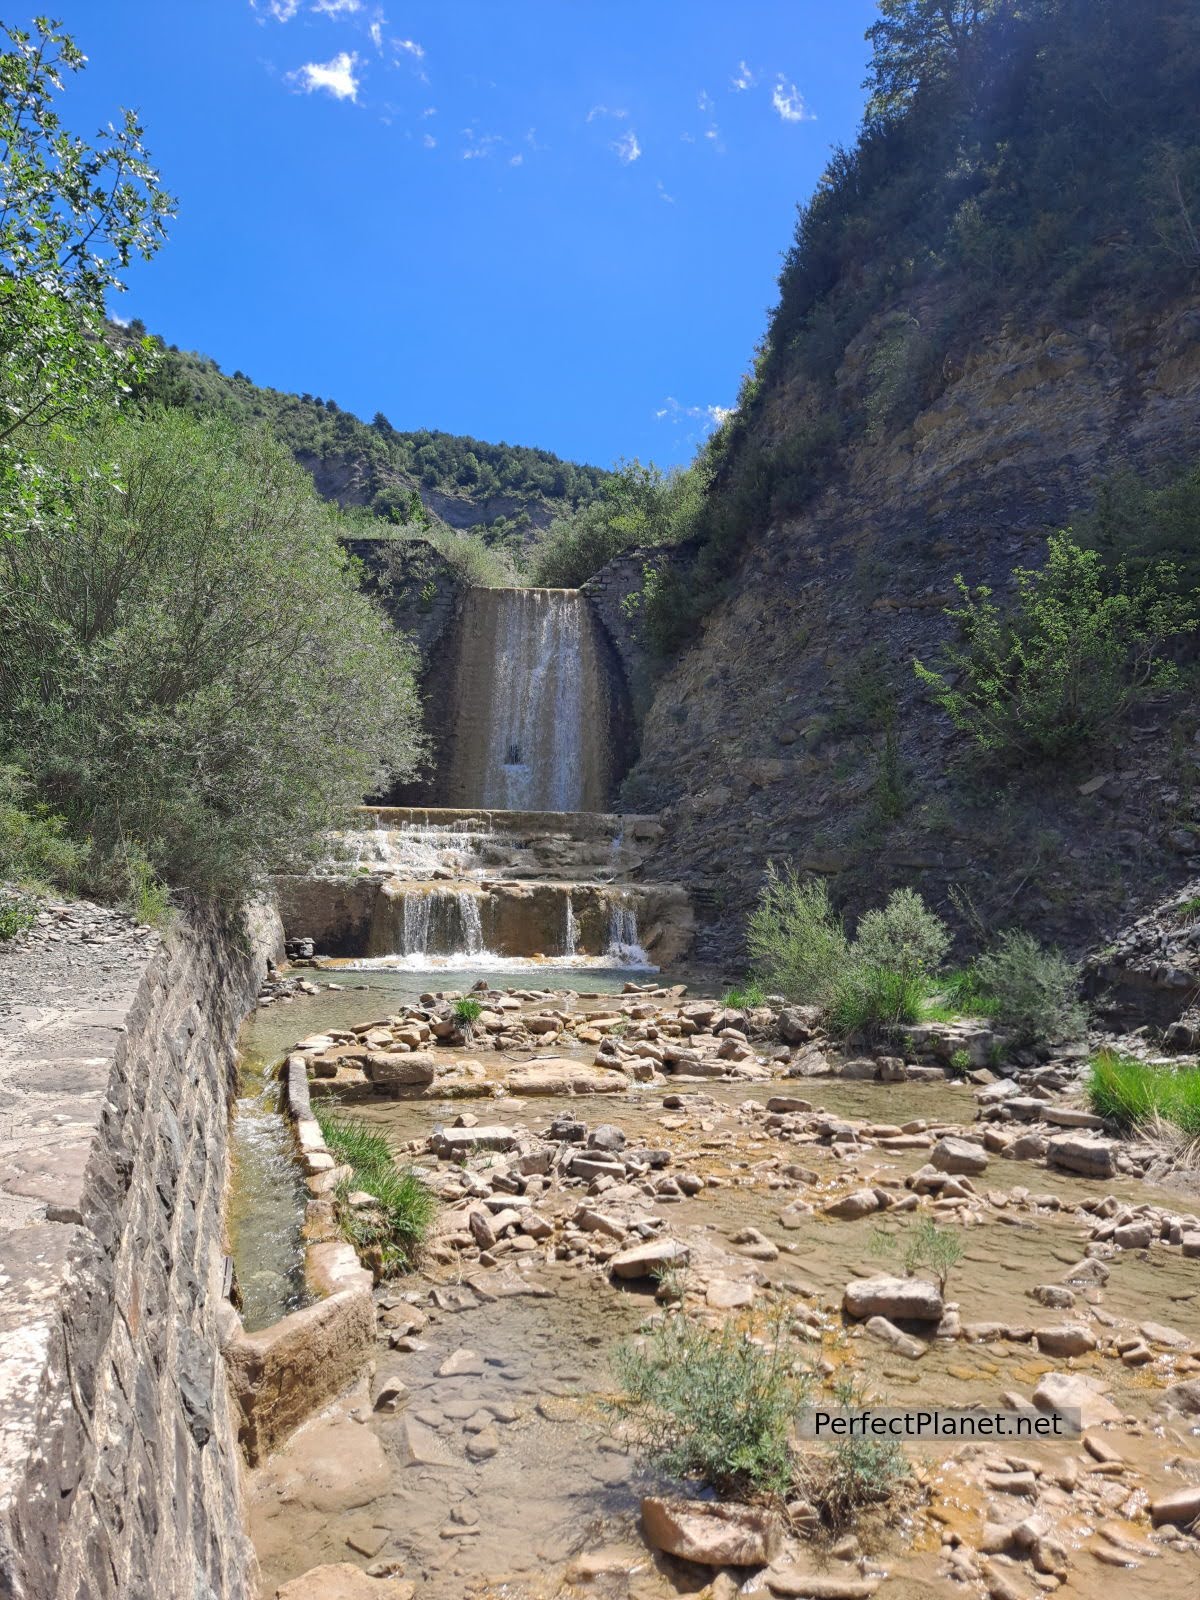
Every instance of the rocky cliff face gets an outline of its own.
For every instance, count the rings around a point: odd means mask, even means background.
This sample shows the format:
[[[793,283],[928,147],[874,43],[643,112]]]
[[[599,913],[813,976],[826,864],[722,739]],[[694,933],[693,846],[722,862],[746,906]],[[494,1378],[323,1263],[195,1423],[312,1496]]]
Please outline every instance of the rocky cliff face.
[[[1047,535],[1089,504],[1098,481],[1126,462],[1148,473],[1168,471],[1193,456],[1200,414],[1200,306],[1193,300],[1148,317],[1104,312],[1078,324],[1015,318],[977,330],[945,364],[941,394],[898,435],[847,445],[829,486],[805,514],[749,538],[728,598],[709,616],[702,636],[661,680],[644,724],[641,758],[626,786],[630,804],[663,807],[667,832],[650,871],[686,882],[708,923],[701,954],[736,959],[743,923],[769,858],[830,875],[836,899],[855,913],[901,883],[912,883],[962,927],[1020,921],[1075,948],[1173,884],[1200,856],[1192,799],[1200,760],[1194,713],[1177,703],[1149,709],[1118,751],[1093,770],[997,786],[976,776],[966,744],[919,690],[910,661],[936,656],[955,573],[1003,592],[1014,564],[1039,562]],[[879,321],[852,344],[838,376],[838,404],[846,413],[863,408]],[[773,443],[804,422],[818,402],[800,383],[771,395],[759,424]],[[888,752],[876,705],[881,683],[895,700],[896,746]],[[935,307],[899,307],[920,320]]]

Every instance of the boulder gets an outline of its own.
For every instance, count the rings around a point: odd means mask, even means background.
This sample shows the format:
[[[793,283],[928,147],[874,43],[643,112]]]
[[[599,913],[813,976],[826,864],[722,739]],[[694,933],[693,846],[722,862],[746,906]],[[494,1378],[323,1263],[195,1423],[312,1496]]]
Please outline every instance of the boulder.
[[[367,1078],[377,1090],[384,1092],[401,1087],[426,1085],[432,1082],[437,1072],[433,1055],[416,1052],[404,1052],[372,1051],[365,1057],[364,1070]]]
[[[866,1331],[888,1345],[899,1354],[911,1360],[917,1360],[925,1355],[929,1347],[911,1335],[904,1332],[883,1316],[873,1316],[866,1322]]]
[[[849,1193],[831,1202],[822,1209],[824,1215],[842,1220],[855,1220],[879,1211],[882,1207],[878,1196],[873,1189],[861,1189]]]
[[[646,1497],[642,1503],[642,1524],[647,1543],[679,1559],[714,1567],[739,1567],[762,1566],[773,1560],[782,1543],[782,1528],[778,1518],[769,1508],[716,1501],[696,1501],[674,1498]]]
[[[475,1150],[510,1150],[516,1142],[516,1133],[510,1128],[498,1125],[484,1125],[472,1127],[458,1127],[435,1130],[428,1141],[430,1150],[442,1157],[449,1159],[467,1156]]]
[[[988,1156],[981,1146],[968,1140],[947,1136],[938,1140],[930,1154],[930,1162],[938,1171],[949,1174],[974,1175],[983,1173],[988,1165]]]
[[[409,1580],[393,1578],[373,1579],[352,1563],[335,1563],[316,1567],[276,1589],[276,1600],[411,1600],[416,1592],[414,1583]]]
[[[820,1008],[811,1006],[786,1007],[779,1015],[778,1024],[778,1032],[781,1039],[787,1044],[794,1045],[807,1042],[819,1026],[820,1018]]]
[[[685,1266],[689,1259],[689,1252],[686,1246],[670,1238],[662,1238],[645,1243],[621,1252],[611,1258],[609,1265],[613,1274],[622,1279],[634,1279],[646,1277],[673,1266]]]
[[[1088,1177],[1107,1178],[1114,1176],[1117,1170],[1116,1160],[1117,1144],[1113,1141],[1100,1139],[1077,1133],[1067,1133],[1051,1137],[1047,1143],[1047,1160],[1053,1166]]]
[[[1192,1379],[1169,1386],[1165,1391],[1158,1403],[1159,1408],[1171,1410],[1186,1416],[1200,1416],[1200,1379]]]
[[[1155,1498],[1150,1505],[1151,1520],[1155,1528],[1169,1523],[1187,1529],[1200,1520],[1200,1484],[1192,1484]]]
[[[1142,1220],[1128,1223],[1115,1229],[1112,1238],[1113,1243],[1122,1250],[1147,1249],[1158,1235],[1158,1230],[1151,1222]]]
[[[1040,1411],[1079,1412],[1081,1428],[1086,1429],[1108,1422],[1120,1420],[1121,1413],[1100,1391],[1099,1381],[1070,1373],[1050,1372],[1043,1375],[1033,1392],[1033,1402]]]
[[[942,1295],[934,1284],[918,1278],[896,1278],[888,1276],[879,1276],[874,1278],[851,1281],[844,1290],[843,1308],[850,1316],[862,1319],[880,1316],[892,1321],[940,1322],[944,1311]]]
[[[1053,1357],[1072,1357],[1084,1354],[1096,1348],[1098,1342],[1095,1335],[1087,1327],[1077,1324],[1067,1324],[1037,1329],[1036,1334],[1040,1352]]]

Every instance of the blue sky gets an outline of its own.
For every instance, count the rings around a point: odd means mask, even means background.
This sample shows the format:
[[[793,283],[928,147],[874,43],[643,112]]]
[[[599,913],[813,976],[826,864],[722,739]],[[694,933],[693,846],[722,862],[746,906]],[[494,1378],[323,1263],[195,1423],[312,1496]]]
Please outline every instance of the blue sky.
[[[671,463],[690,458],[719,408],[730,405],[765,321],[798,203],[810,194],[834,143],[852,138],[860,115],[873,0],[439,0],[61,0],[55,9],[90,58],[62,105],[67,126],[89,134],[121,104],[141,112],[151,150],[180,206],[169,244],[151,264],[136,268],[114,310],[267,385],[325,396],[368,418],[381,409],[397,427],[431,427],[549,448],[567,457],[607,465],[622,455]]]

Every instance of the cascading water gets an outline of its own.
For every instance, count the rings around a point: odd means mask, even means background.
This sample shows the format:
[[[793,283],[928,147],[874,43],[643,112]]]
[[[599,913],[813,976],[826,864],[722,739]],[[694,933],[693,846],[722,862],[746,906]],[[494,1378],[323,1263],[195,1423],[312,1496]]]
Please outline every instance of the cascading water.
[[[409,959],[460,954],[474,957],[485,950],[481,896],[470,890],[408,885],[395,881],[385,884],[376,905],[368,942],[370,956],[398,955]]]
[[[627,960],[634,964],[642,964],[645,960],[645,953],[639,945],[636,909],[624,896],[611,900],[609,908],[609,924],[607,954],[611,957]]]
[[[611,775],[609,744],[610,701],[597,640],[597,624],[585,596],[571,589],[473,589],[468,592],[462,619],[452,707],[453,750],[443,803],[517,810],[569,812],[601,810],[606,803]]]

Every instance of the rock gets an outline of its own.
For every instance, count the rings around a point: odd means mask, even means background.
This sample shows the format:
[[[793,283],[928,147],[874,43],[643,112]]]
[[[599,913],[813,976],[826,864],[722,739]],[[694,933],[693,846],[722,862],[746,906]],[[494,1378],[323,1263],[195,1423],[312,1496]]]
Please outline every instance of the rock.
[[[431,1428],[406,1415],[402,1418],[398,1428],[398,1441],[400,1458],[405,1466],[450,1467],[453,1463],[446,1447]]]
[[[380,1384],[374,1399],[373,1410],[391,1413],[397,1411],[405,1402],[409,1395],[408,1386],[397,1376],[393,1375],[383,1380]]]
[[[928,1346],[912,1336],[904,1332],[883,1316],[873,1316],[866,1322],[866,1331],[887,1344],[899,1354],[914,1360],[919,1359],[927,1353]]]
[[[843,1220],[855,1220],[883,1209],[878,1196],[873,1189],[863,1189],[850,1192],[826,1205],[823,1209],[823,1215]]]
[[[1089,1137],[1084,1134],[1069,1133],[1054,1136],[1048,1140],[1046,1153],[1049,1163],[1062,1169],[1089,1177],[1106,1178],[1115,1176],[1117,1144],[1113,1141]]]
[[[800,1044],[808,1041],[819,1026],[820,1018],[820,1008],[809,1006],[786,1007],[780,1014],[777,1025],[780,1038],[787,1044]]]
[[[1096,1348],[1098,1342],[1094,1334],[1085,1326],[1068,1324],[1059,1326],[1036,1329],[1036,1335],[1040,1351],[1052,1357],[1071,1357],[1081,1355]]]
[[[731,1310],[752,1305],[754,1300],[754,1286],[748,1283],[741,1283],[723,1279],[718,1279],[708,1284],[705,1296],[707,1305],[712,1309]]]
[[[1152,1499],[1150,1506],[1151,1523],[1156,1527],[1167,1524],[1188,1528],[1200,1518],[1200,1484],[1193,1484]]]
[[[1099,1381],[1068,1373],[1051,1372],[1043,1375],[1033,1392],[1033,1401],[1040,1411],[1079,1412],[1081,1428],[1086,1429],[1107,1422],[1120,1420],[1121,1412],[1100,1392]]]
[[[950,1174],[976,1175],[985,1171],[988,1165],[988,1156],[978,1144],[962,1139],[947,1136],[938,1140],[930,1154],[930,1162],[939,1171]]]
[[[654,1275],[658,1271],[675,1266],[685,1266],[689,1259],[689,1252],[686,1246],[670,1238],[661,1238],[623,1251],[612,1257],[608,1265],[613,1274],[622,1279],[635,1279]]]
[[[1181,1240],[1182,1254],[1184,1258],[1200,1259],[1200,1231],[1184,1231]]]
[[[489,1425],[479,1430],[466,1444],[466,1453],[470,1459],[477,1462],[487,1460],[496,1455],[500,1448],[500,1438],[495,1426]]]
[[[475,1149],[502,1151],[511,1149],[516,1141],[516,1133],[510,1128],[498,1125],[438,1129],[431,1135],[428,1142],[430,1150],[447,1159],[467,1156]]]
[[[1117,1227],[1112,1236],[1112,1241],[1119,1248],[1125,1250],[1144,1249],[1149,1248],[1154,1239],[1158,1236],[1158,1230],[1149,1221],[1136,1221]]]
[[[881,1577],[862,1577],[848,1573],[844,1575],[827,1572],[815,1573],[792,1564],[778,1569],[769,1569],[765,1576],[770,1591],[775,1595],[803,1597],[807,1600],[870,1600],[882,1583]]]
[[[396,1053],[384,1051],[371,1051],[365,1058],[364,1071],[367,1078],[377,1090],[384,1091],[401,1087],[426,1085],[432,1082],[436,1074],[436,1065],[433,1055],[413,1052]]]
[[[1186,1416],[1200,1416],[1200,1379],[1192,1379],[1172,1385],[1165,1390],[1158,1403],[1159,1407],[1169,1409]]]
[[[464,1348],[460,1348],[447,1357],[437,1369],[436,1376],[440,1378],[460,1376],[481,1376],[486,1368],[483,1358],[474,1351]]]
[[[1039,1285],[1031,1291],[1031,1297],[1046,1308],[1063,1310],[1072,1308],[1076,1301],[1075,1295],[1069,1288],[1059,1285]]]
[[[335,1563],[316,1567],[276,1589],[276,1600],[411,1600],[417,1591],[410,1580],[393,1578],[374,1579],[350,1563]]]
[[[880,1276],[875,1278],[851,1281],[846,1287],[843,1298],[843,1308],[847,1314],[860,1319],[881,1316],[893,1321],[940,1322],[944,1309],[942,1296],[934,1284],[915,1278],[901,1279],[888,1276]]]
[[[782,1530],[779,1520],[768,1508],[725,1502],[646,1497],[642,1502],[642,1524],[647,1543],[677,1558],[708,1566],[762,1566],[769,1563],[782,1545]]]

